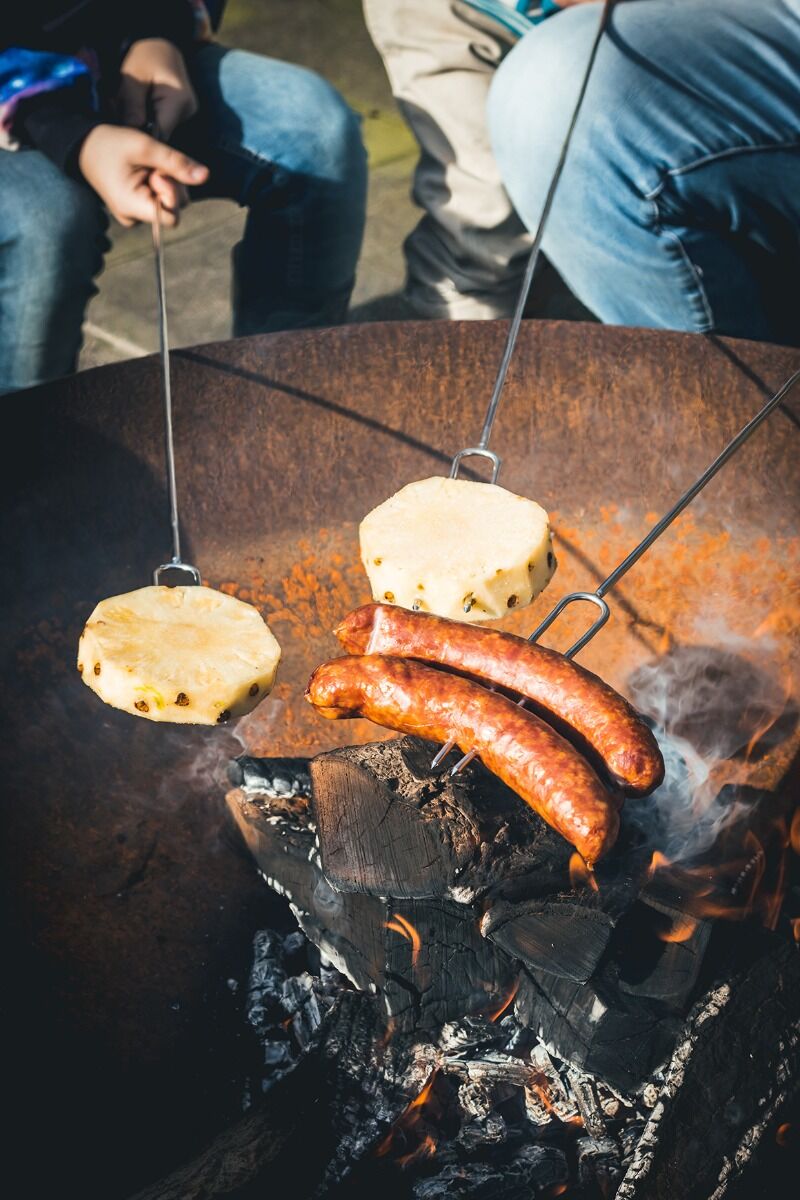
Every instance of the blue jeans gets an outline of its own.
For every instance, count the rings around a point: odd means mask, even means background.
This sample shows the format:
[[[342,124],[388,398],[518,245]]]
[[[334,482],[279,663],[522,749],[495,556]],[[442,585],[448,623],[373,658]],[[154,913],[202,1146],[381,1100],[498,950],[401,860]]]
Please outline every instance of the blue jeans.
[[[797,299],[800,270],[800,0],[632,0],[618,5],[598,56],[542,247],[577,297],[605,322],[796,342],[800,328]],[[589,4],[565,10],[524,36],[499,68],[491,89],[488,114],[493,148],[510,197],[529,229],[536,226],[599,19],[599,5]]]
[[[210,182],[193,195],[231,198],[248,209],[243,241],[234,249],[233,317],[235,335],[342,321],[353,285],[365,219],[366,163],[358,119],[332,87],[310,71],[282,62],[210,44],[195,51],[186,62],[200,103],[198,116],[177,132],[172,141],[210,167]],[[0,394],[61,376],[73,371],[80,346],[83,316],[107,249],[107,219],[98,197],[84,184],[69,179],[38,151],[26,149],[13,153],[0,150]]]

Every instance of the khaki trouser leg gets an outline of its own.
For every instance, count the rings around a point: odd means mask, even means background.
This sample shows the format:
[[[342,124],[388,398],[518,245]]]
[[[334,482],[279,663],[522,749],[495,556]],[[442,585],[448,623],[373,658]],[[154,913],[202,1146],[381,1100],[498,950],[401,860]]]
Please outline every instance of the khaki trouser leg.
[[[414,308],[425,316],[476,319],[508,315],[512,309],[530,240],[503,187],[490,148],[485,118],[486,101],[494,68],[471,49],[476,46],[481,56],[499,62],[501,49],[491,36],[474,30],[451,11],[449,0],[363,0],[365,19],[374,42],[383,59],[395,97],[420,146],[420,158],[414,175],[413,197],[425,214],[404,243],[407,268],[406,297]]]

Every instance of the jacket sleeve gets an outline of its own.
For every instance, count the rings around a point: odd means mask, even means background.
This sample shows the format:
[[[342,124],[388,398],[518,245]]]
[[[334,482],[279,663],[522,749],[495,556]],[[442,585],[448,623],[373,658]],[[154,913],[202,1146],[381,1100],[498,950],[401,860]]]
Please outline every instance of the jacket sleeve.
[[[91,72],[81,59],[35,49],[36,31],[23,19],[18,19],[3,28],[2,39],[7,49],[0,49],[0,122],[8,133],[12,133],[42,152],[70,176],[79,177],[78,157],[82,144],[91,129],[101,122]],[[139,2],[109,5],[107,22],[97,32],[99,44],[118,46],[118,60],[104,65],[114,73],[127,49],[133,42],[147,38],[165,38],[183,50],[208,34],[207,14],[202,0],[137,0]],[[4,74],[8,82],[17,85],[16,91],[3,102],[3,61],[10,56],[12,69]]]
[[[93,84],[89,67],[82,60],[67,55],[17,46],[0,49],[0,124],[5,145],[11,147],[19,137],[40,149],[66,170],[74,148],[80,145],[89,131],[98,121],[95,109]]]

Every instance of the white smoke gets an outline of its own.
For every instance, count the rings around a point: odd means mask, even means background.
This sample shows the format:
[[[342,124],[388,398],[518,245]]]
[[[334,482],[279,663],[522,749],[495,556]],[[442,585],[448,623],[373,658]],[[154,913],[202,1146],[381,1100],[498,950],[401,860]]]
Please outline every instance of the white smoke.
[[[672,862],[693,860],[711,848],[723,833],[747,818],[757,802],[751,788],[719,787],[713,769],[728,759],[758,758],[795,726],[798,714],[778,680],[772,640],[760,638],[758,644],[731,631],[722,617],[702,618],[695,624],[704,644],[679,645],[637,669],[628,681],[628,695],[636,707],[651,720],[666,762],[665,782],[650,798],[628,802],[626,812],[653,848],[661,850]]]

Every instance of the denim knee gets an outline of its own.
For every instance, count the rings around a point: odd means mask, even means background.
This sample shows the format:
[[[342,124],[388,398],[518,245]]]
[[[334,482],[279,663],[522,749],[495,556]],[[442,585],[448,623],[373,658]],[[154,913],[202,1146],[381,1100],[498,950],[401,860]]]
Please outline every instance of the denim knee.
[[[227,106],[235,113],[241,126],[241,144],[249,154],[275,163],[291,173],[337,183],[366,180],[366,156],[361,135],[360,120],[334,87],[312,71],[295,65],[268,60],[244,51],[223,51],[219,68],[221,93]]]
[[[335,88],[322,78],[310,72],[303,72],[301,101],[313,122],[313,127],[306,130],[302,145],[296,147],[293,163],[285,162],[286,166],[300,173],[312,174],[323,179],[336,182],[347,182],[366,177],[366,153],[363,142],[360,119]]]
[[[496,72],[489,94],[487,116],[492,148],[505,186],[526,225],[531,229],[537,222],[576,100],[582,63],[586,58],[596,22],[595,5],[587,9],[569,10],[529,33],[510,53]],[[586,136],[586,122],[579,121],[572,138],[569,160],[571,165],[591,151],[592,139]],[[571,202],[563,186],[558,193],[558,209]],[[598,61],[592,83],[597,87],[602,65]],[[579,26],[573,38],[565,25],[570,22]]]
[[[105,236],[108,220],[99,198],[88,187],[63,176],[52,164],[46,163],[48,170],[36,173],[37,178],[17,179],[4,189],[2,226],[0,232],[3,247],[11,252],[14,259],[37,272],[40,286],[46,286],[49,279],[56,290],[63,293],[74,288],[86,289],[100,269],[108,243]],[[19,151],[21,159],[29,152]]]

